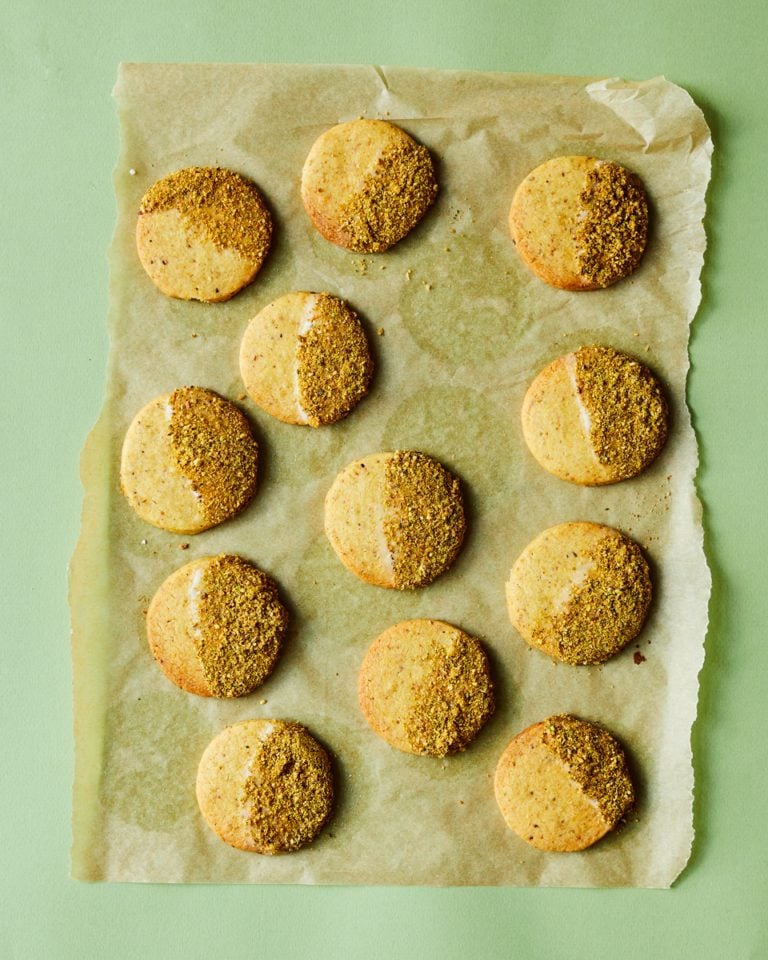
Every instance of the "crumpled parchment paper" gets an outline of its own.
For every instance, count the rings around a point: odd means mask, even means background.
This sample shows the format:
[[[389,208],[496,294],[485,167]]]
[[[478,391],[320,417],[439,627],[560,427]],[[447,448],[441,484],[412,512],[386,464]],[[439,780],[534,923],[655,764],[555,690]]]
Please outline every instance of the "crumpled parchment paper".
[[[83,451],[83,530],[71,568],[76,747],[73,875],[91,880],[613,886],[669,886],[685,865],[693,842],[691,739],[707,618],[709,580],[694,482],[698,452],[685,401],[689,326],[698,306],[705,237],[702,222],[712,147],[704,117],[685,91],[660,77],[643,82],[370,67],[125,64],[114,89],[123,139],[114,179],[119,213],[111,254],[110,358],[105,408]],[[643,543],[652,562],[657,595],[645,631],[620,656],[600,667],[558,666],[520,640],[506,617],[504,584],[513,561],[532,538],[552,523],[581,519],[616,525]],[[657,463],[639,478],[607,488],[576,488],[543,472],[525,449],[518,419],[529,380],[551,359],[588,342],[613,345],[648,363],[667,387],[672,412],[670,441]],[[118,464],[123,435],[135,412],[152,397],[186,383],[210,387],[238,402],[251,418],[262,451],[260,490],[239,518],[196,537],[180,537],[149,527],[134,515],[118,490]],[[169,684],[149,655],[143,621],[148,600],[167,574],[192,558],[223,552],[242,554],[276,578],[293,617],[286,652],[271,679],[249,698],[220,702],[191,696]],[[427,589],[403,594],[365,585],[343,569],[323,535],[323,497],[340,467],[366,453],[412,447],[434,455],[462,477],[469,512],[470,532],[454,568]],[[506,218],[515,187],[532,168],[550,156],[583,152],[619,161],[642,176],[653,204],[652,235],[642,266],[632,278],[604,291],[574,294],[549,288],[524,268],[509,237]],[[273,859],[229,849],[199,816],[194,791],[197,762],[206,744],[225,724],[256,716],[291,718],[306,724],[334,754],[339,803],[333,821],[312,847]],[[392,622],[420,615],[447,620],[482,638],[491,654],[499,703],[494,717],[467,753],[444,760],[408,756],[390,748],[367,728],[356,703],[356,673],[367,644]],[[638,807],[625,826],[584,853],[557,855],[531,849],[504,825],[491,791],[495,763],[510,737],[540,718],[569,711],[607,725],[628,748],[639,791]],[[277,223],[273,252],[255,283],[226,304],[211,305],[168,300],[151,285],[135,256],[134,231],[139,199],[156,178],[186,165],[223,165],[255,179],[268,199]],[[249,319],[270,300],[294,289],[332,292],[348,300],[361,315],[374,349],[377,369],[371,394],[346,421],[319,431],[277,423],[245,399],[236,361],[240,339]],[[301,166],[315,138],[330,125],[360,116],[391,119],[424,143],[438,162],[440,200],[413,234],[385,255],[361,257],[330,245],[312,229],[298,195]]]

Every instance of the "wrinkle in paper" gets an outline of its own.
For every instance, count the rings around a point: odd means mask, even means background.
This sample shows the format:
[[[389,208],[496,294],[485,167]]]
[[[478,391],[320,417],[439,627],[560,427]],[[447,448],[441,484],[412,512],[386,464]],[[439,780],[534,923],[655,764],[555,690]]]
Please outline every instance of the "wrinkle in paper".
[[[694,484],[698,453],[685,400],[689,327],[698,305],[705,238],[702,224],[712,142],[703,117],[686,92],[660,77],[644,82],[361,67],[129,64],[121,67],[116,92],[123,143],[115,174],[118,217],[112,255],[108,398],[83,456],[84,506],[82,535],[72,566],[77,767],[75,783],[73,873],[83,879],[167,882],[263,882],[613,886],[669,886],[687,862],[693,837],[690,732],[695,715],[709,585]],[[657,591],[650,620],[635,645],[599,668],[556,665],[521,641],[507,620],[503,589],[511,565],[529,541],[549,525],[569,520],[592,520],[620,527],[646,547]],[[607,488],[576,488],[544,473],[525,450],[518,417],[531,377],[555,356],[588,343],[606,343],[648,362],[667,386],[672,413],[671,439],[658,462],[640,478]],[[117,473],[122,436],[136,411],[154,396],[186,384],[204,385],[242,403],[261,446],[262,474],[256,500],[239,518],[191,539],[147,527],[133,514],[119,493]],[[276,578],[293,618],[286,651],[271,679],[254,695],[233,702],[199,699],[169,685],[149,655],[142,619],[150,598],[165,576],[190,559],[222,552],[240,553]],[[339,468],[366,453],[412,447],[434,455],[463,478],[471,529],[455,568],[427,589],[404,594],[364,585],[342,568],[322,533],[323,498]],[[619,161],[641,175],[652,199],[654,224],[648,252],[635,276],[605,291],[584,294],[553,290],[528,273],[517,257],[505,223],[514,188],[537,163],[563,153],[588,153]],[[335,818],[315,846],[274,859],[231,850],[215,837],[197,813],[194,790],[197,762],[208,741],[227,723],[258,716],[292,718],[308,725],[334,754],[339,797]],[[639,804],[628,825],[583,854],[554,855],[535,851],[506,829],[493,799],[492,774],[510,736],[551,714],[567,711],[603,723],[625,742],[639,787]],[[142,274],[133,240],[138,201],[153,181],[174,169],[193,164],[230,166],[259,183],[278,221],[274,249],[255,283],[226,304],[207,305],[166,300]],[[497,713],[468,752],[445,760],[409,756],[390,749],[366,727],[356,703],[356,674],[365,649],[377,634],[398,620],[421,616],[444,619],[481,638],[489,651],[497,687]],[[377,369],[371,395],[341,424],[317,430],[278,423],[243,398],[236,353],[249,318],[278,295],[297,289],[334,292],[359,311],[375,350]],[[361,115],[398,121],[432,151],[442,187],[438,203],[412,235],[383,256],[361,257],[333,247],[315,233],[301,207],[298,178],[309,147],[327,126]]]

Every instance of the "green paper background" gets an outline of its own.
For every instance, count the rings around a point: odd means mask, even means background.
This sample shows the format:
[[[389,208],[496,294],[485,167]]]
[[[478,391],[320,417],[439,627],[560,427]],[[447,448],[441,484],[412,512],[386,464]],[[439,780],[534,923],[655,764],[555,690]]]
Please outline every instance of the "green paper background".
[[[0,589],[4,647],[0,672],[1,804],[0,957],[17,958],[350,958],[659,958],[768,958],[768,871],[766,701],[768,596],[763,546],[768,540],[767,460],[768,252],[764,167],[768,153],[768,6],[759,1],[686,3],[674,0],[598,3],[389,0],[388,4],[337,0],[197,3],[131,1],[117,6],[83,0],[7,0],[0,21],[0,303],[3,544]],[[111,94],[119,60],[343,62],[640,78],[661,74],[687,88],[706,112],[715,143],[702,306],[694,325],[689,397],[703,455],[700,480],[714,588],[694,745],[697,837],[690,866],[671,891],[90,885],[68,879],[73,748],[66,566],[78,535],[80,503],[78,452],[100,409],[105,377],[108,277],[106,254],[115,218],[111,173],[118,154],[118,129]]]

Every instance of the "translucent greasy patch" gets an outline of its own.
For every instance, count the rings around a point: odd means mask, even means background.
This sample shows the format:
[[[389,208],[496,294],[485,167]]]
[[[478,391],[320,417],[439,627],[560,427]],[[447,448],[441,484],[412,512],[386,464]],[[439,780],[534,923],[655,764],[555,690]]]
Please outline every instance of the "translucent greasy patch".
[[[600,463],[610,467],[619,478],[634,476],[652,462],[662,449],[667,437],[667,406],[659,383],[647,368],[633,359],[610,348],[591,346],[576,351],[576,382],[579,397],[589,414],[591,422],[589,436],[595,455]]]
[[[206,567],[200,586],[199,617],[195,641],[205,677],[214,695],[220,697],[237,697],[249,693],[262,683],[272,670],[280,651],[288,620],[287,612],[280,602],[276,586],[272,579],[239,557],[223,555],[213,559]]]
[[[383,502],[384,512],[383,532],[393,560],[395,588],[409,589],[428,584],[449,567],[459,550],[465,532],[465,521],[459,481],[439,463],[425,454],[413,451],[396,451],[386,464]]]
[[[175,172],[156,182],[141,200],[139,215],[148,214],[156,211],[177,210],[196,233],[212,242],[219,250],[232,249],[248,260],[260,263],[266,255],[271,239],[272,221],[261,194],[255,184],[233,171],[210,167],[190,167]]]
[[[487,658],[477,642],[465,634],[457,633],[449,647],[434,639],[419,659],[424,668],[424,676],[416,688],[411,711],[404,721],[403,730],[408,743],[414,753],[442,757],[464,749],[470,744],[494,710],[493,689],[489,674]]]
[[[340,225],[351,250],[365,253],[382,252],[407,235],[418,223],[435,200],[438,190],[431,158],[425,147],[412,141],[400,141],[383,151],[372,174],[366,177],[361,190],[354,194],[340,209]]]
[[[644,621],[651,599],[652,589],[648,566],[638,545],[625,537],[610,534],[602,537],[587,555],[592,564],[584,580],[572,593],[561,614],[533,630],[532,641],[540,646],[549,647],[553,634],[561,660],[572,664],[591,664],[603,662],[616,653],[637,635]]]
[[[170,398],[171,416],[169,426],[169,437],[180,471],[192,484],[194,490],[200,496],[203,513],[211,526],[236,514],[251,498],[256,488],[257,446],[245,417],[233,404],[209,390],[198,387],[183,387],[174,391]]]
[[[596,803],[606,822],[616,824],[628,811],[634,803],[634,793],[624,753],[617,741],[605,730],[598,726],[569,715],[559,715],[548,718],[544,723],[545,729],[543,741],[568,768],[570,776],[577,782],[589,799]]]
[[[299,336],[297,355],[297,371],[300,405],[311,425],[316,426],[335,422],[349,413],[368,391],[373,368],[366,338],[357,315],[339,299],[328,294],[318,294],[309,330]]]
[[[579,198],[586,215],[578,224],[574,234],[577,250],[577,260],[581,275],[597,287],[606,287],[632,272],[640,260],[645,249],[648,227],[648,208],[645,192],[638,177],[616,163],[600,162],[587,173],[586,185]]]
[[[291,852],[312,841],[330,816],[333,800],[332,770],[326,751],[297,723],[282,724],[255,749],[250,775],[244,785],[243,802],[248,810],[249,827],[255,844],[260,851],[267,853]]]

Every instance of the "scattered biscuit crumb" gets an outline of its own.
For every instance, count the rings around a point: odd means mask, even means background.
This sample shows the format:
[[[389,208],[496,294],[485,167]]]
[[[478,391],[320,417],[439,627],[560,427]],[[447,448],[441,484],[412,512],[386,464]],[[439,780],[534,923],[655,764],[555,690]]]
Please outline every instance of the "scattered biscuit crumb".
[[[385,331],[383,327],[378,327],[377,332],[378,336],[382,337],[385,333]]]
[[[136,175],[136,171],[134,168],[130,168],[129,171],[128,170],[130,176],[134,176]]]
[[[190,547],[188,542],[184,542],[178,545],[181,550],[186,550]]]

